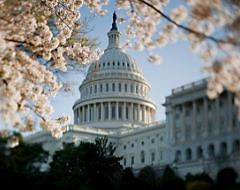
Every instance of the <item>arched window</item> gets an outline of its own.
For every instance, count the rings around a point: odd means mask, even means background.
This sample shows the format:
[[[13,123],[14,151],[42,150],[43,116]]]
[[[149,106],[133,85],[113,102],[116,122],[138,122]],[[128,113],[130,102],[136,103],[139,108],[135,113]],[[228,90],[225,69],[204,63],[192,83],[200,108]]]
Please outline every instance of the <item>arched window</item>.
[[[215,149],[213,144],[210,144],[208,147],[208,154],[209,158],[213,158],[215,154]]]
[[[142,150],[140,154],[141,162],[142,163],[146,162],[145,161],[145,152],[143,151]]]
[[[233,151],[232,149],[233,154],[237,154],[240,153],[240,144],[239,140],[234,140],[233,145]]]
[[[220,145],[220,155],[225,156],[227,155],[227,146],[226,142],[222,142]]]
[[[204,157],[203,154],[203,150],[200,146],[198,147],[197,148],[197,159],[202,159]]]
[[[175,154],[175,161],[178,162],[182,161],[182,157],[181,152],[180,150],[177,150]]]
[[[189,148],[187,149],[186,150],[186,160],[191,160],[192,158],[192,152],[190,148]]]

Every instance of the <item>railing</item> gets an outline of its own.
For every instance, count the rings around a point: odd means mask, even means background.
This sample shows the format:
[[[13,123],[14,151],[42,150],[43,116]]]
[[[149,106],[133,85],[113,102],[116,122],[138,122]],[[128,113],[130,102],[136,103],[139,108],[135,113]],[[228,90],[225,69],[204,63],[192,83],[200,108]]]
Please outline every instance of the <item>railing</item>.
[[[205,84],[209,79],[210,78],[206,78],[204,79],[199,80],[195,82],[194,82],[184,85],[181,86],[173,89],[172,91],[172,95],[173,94],[184,91],[185,90],[191,89],[191,88]]]

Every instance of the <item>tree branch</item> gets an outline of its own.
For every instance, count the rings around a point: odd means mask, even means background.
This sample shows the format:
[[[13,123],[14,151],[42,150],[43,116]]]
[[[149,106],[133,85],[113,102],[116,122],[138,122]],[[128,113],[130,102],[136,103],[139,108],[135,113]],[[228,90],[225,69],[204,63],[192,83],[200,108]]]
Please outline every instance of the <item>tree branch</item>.
[[[138,0],[142,3],[151,8],[161,15],[164,18],[171,23],[184,30],[190,33],[192,33],[196,35],[196,36],[200,36],[204,38],[208,39],[216,43],[230,43],[228,42],[227,42],[221,39],[216,38],[212,36],[207,35],[201,32],[194,30],[183,25],[179,24],[172,19],[168,16],[162,12],[154,6],[148,2],[144,0]]]
[[[17,43],[21,43],[29,45],[34,46],[34,44],[24,41],[16,40],[17,39],[4,38],[4,40],[11,42]]]

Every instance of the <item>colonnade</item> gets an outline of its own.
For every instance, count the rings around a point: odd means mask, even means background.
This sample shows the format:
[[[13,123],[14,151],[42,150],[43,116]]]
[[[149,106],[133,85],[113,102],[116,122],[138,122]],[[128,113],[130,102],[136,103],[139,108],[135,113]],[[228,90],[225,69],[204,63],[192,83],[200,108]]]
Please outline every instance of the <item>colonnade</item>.
[[[125,120],[132,121],[132,122],[136,121],[144,123],[150,123],[154,121],[155,121],[155,109],[147,105],[136,103],[130,102],[126,102],[111,101],[107,102],[102,102],[92,103],[84,105],[77,107],[74,108],[74,123],[77,124],[87,123],[92,122],[110,120]]]
[[[186,141],[193,140],[200,137],[205,138],[209,136],[216,135],[224,131],[227,132],[232,130],[235,124],[234,115],[233,94],[227,92],[225,98],[219,97],[213,101],[208,99],[206,96],[200,99],[195,99],[191,101],[186,102],[176,105],[182,109],[179,112],[176,108],[176,106],[171,108],[169,112],[169,119],[172,120],[172,127],[171,134],[172,143],[182,142]],[[221,100],[221,105],[219,104]]]

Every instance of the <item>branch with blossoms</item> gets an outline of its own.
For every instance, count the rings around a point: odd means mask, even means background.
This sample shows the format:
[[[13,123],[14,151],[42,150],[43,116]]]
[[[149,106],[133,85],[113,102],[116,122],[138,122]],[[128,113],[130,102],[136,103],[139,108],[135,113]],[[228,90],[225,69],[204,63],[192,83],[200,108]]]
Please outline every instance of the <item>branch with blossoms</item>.
[[[182,4],[172,9],[169,15],[165,14],[164,10],[167,6],[169,0],[131,0],[127,1],[117,0],[117,6],[126,10],[128,18],[128,25],[126,30],[126,34],[131,40],[125,44],[124,47],[132,47],[138,50],[146,49],[150,51],[160,47],[166,46],[170,42],[176,42],[180,38],[189,40],[193,53],[199,53],[201,58],[206,64],[203,71],[210,75],[210,79],[208,83],[208,88],[207,93],[209,98],[213,99],[222,93],[225,89],[235,93],[235,104],[240,107],[240,77],[240,69],[239,65],[240,57],[239,50],[240,40],[240,13],[239,15],[240,6],[239,1],[231,0],[216,0],[212,1],[204,0],[186,0],[186,4]],[[162,59],[158,55],[150,54],[149,59],[150,62],[156,62]],[[161,22],[162,20],[166,21],[166,24]],[[161,33],[157,30],[161,27]],[[214,36],[218,34],[218,37]]]
[[[138,0],[142,3],[146,5],[154,10],[158,13],[164,18],[171,23],[175,25],[179,28],[184,29],[182,30],[186,31],[190,33],[193,33],[195,35],[199,38],[203,38],[208,39],[214,42],[219,43],[231,43],[229,42],[225,41],[221,39],[219,39],[209,35],[206,35],[205,33],[197,31],[197,30],[192,29],[188,27],[178,23],[165,14],[159,9],[158,9],[150,3],[144,0]],[[239,45],[237,44],[236,44],[232,43],[234,45]]]
[[[53,136],[60,137],[62,133],[62,126],[68,119],[67,115],[55,119],[51,116],[53,109],[48,97],[54,96],[58,93],[62,86],[55,71],[67,72],[67,66],[70,59],[74,64],[84,65],[98,57],[98,53],[92,45],[85,40],[86,36],[76,38],[76,29],[81,29],[82,25],[79,25],[79,20],[81,16],[80,9],[84,4],[99,14],[103,14],[106,12],[101,7],[108,2],[103,0],[85,1],[78,0],[74,1],[54,1],[50,0],[32,1],[17,1],[3,0],[0,4],[0,79],[0,116],[1,120],[5,121],[7,130],[15,130],[21,133],[35,131],[38,126],[47,131],[51,132]],[[54,25],[55,29],[53,31],[49,23],[50,19]],[[38,119],[34,121],[35,115]],[[44,64],[46,62],[51,64]]]

